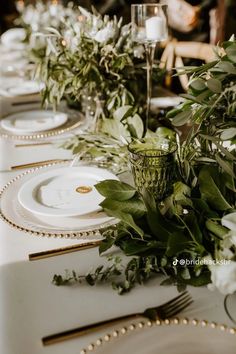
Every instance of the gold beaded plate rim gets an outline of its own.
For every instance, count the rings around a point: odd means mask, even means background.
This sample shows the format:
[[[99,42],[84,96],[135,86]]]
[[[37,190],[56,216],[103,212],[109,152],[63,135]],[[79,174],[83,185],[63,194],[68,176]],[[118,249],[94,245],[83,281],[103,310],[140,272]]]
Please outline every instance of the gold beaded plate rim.
[[[70,132],[82,125],[82,114],[78,112],[78,115],[75,117],[69,117],[68,121],[62,126],[59,127],[54,129],[43,132],[31,134],[17,135],[8,133],[8,132],[1,128],[0,129],[0,138],[4,139],[15,140],[24,140],[28,141],[37,140],[43,139],[56,136],[61,135],[65,133]]]
[[[42,237],[65,238],[72,238],[70,239],[77,238],[85,239],[94,238],[101,238],[101,229],[106,227],[113,226],[117,224],[117,220],[111,220],[94,227],[73,231],[63,231],[60,233],[53,232],[37,231],[17,224],[11,219],[4,215],[1,204],[2,198],[11,186],[16,182],[17,182],[26,176],[30,174],[36,173],[38,171],[44,170],[58,165],[63,166],[68,166],[72,161],[68,161],[66,162],[58,162],[50,163],[46,165],[37,167],[37,168],[30,169],[18,175],[10,180],[0,191],[0,218],[5,222],[11,227],[18,230],[31,235],[36,236]]]
[[[169,319],[152,321],[147,319],[139,321],[129,322],[122,327],[116,328],[100,337],[96,339],[92,342],[85,348],[80,351],[80,354],[87,354],[92,352],[95,353],[102,347],[106,344],[119,337],[120,336],[124,337],[124,336],[137,331],[138,330],[142,330],[150,328],[153,328],[153,326],[176,326],[180,325],[198,327],[209,328],[221,331],[232,335],[236,335],[236,328],[228,326],[227,325],[209,321],[205,320],[192,319],[186,318],[182,318],[174,317],[176,318]]]

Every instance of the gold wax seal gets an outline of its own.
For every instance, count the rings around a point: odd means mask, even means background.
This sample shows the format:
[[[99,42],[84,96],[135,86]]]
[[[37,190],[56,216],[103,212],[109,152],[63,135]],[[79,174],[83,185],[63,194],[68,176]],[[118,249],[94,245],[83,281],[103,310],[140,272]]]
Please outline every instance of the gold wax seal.
[[[92,191],[92,187],[88,186],[80,186],[76,188],[76,192],[83,194],[88,193]]]

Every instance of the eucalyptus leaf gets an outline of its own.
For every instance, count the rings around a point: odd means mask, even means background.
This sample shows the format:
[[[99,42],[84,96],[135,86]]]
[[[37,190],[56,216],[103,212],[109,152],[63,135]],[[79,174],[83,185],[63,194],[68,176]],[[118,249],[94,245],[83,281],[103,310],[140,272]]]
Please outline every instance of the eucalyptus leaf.
[[[132,135],[133,137],[138,138],[142,138],[144,130],[144,127],[143,122],[139,115],[137,114],[133,115],[135,116],[129,117],[127,118],[127,122],[130,128],[131,125],[134,133]]]
[[[123,182],[122,182],[115,180],[106,180],[100,182],[95,185],[95,187],[100,194],[107,198],[109,198],[118,201],[126,201],[132,198],[136,193],[136,189],[133,187]]]
[[[109,249],[113,246],[115,242],[115,238],[110,237],[106,237],[108,238],[102,240],[101,244],[99,246],[99,254],[101,254],[108,250]]]
[[[195,237],[194,238],[198,244],[202,244],[203,236],[201,230],[199,226],[199,221],[198,221],[196,216],[194,212],[195,211],[189,211],[184,220],[185,222],[188,226],[189,230],[191,230],[191,234]]]
[[[222,85],[220,81],[219,80],[214,78],[209,78],[211,79],[208,79],[206,83],[208,88],[213,92],[216,93],[221,93],[222,89]]]
[[[192,201],[194,209],[197,211],[199,216],[203,216],[207,218],[219,218],[219,214],[215,211],[212,210],[207,203],[203,199],[197,198],[192,198]]]
[[[221,139],[224,140],[228,140],[233,139],[236,135],[236,127],[232,127],[232,128],[225,129],[221,134]]]
[[[127,225],[132,229],[142,238],[143,238],[144,234],[144,232],[135,222],[132,216],[132,215],[122,212],[118,210],[108,209],[104,209],[107,214],[116,218],[126,225]]]
[[[196,79],[190,82],[190,87],[197,91],[202,91],[206,89],[205,82],[203,79],[199,78],[197,79]]]
[[[184,111],[176,115],[172,120],[172,124],[175,126],[181,126],[185,124],[191,119],[192,115],[192,111],[191,110],[188,110]]]
[[[106,118],[102,120],[101,125],[101,131],[106,134],[107,134],[112,137],[113,137],[118,140],[121,140],[121,138],[125,139],[126,141],[129,137],[130,139],[130,133],[126,127],[118,120],[112,119],[106,119]]]
[[[133,107],[129,105],[125,105],[127,106],[123,106],[117,109],[113,114],[114,119],[118,120],[119,121],[120,121],[130,116],[131,114],[132,116],[133,108]]]
[[[192,203],[190,198],[191,192],[191,191],[190,187],[183,183],[179,181],[179,182],[174,183],[173,188],[173,194],[174,200],[179,202],[180,200],[182,205],[186,205],[192,206]]]
[[[159,244],[154,242],[150,243],[143,242],[134,240],[131,240],[128,242],[123,243],[123,244],[122,248],[126,255],[129,256],[142,255],[146,253],[146,254],[152,252],[159,247]]]
[[[228,162],[222,159],[219,154],[216,154],[216,160],[222,169],[231,176],[231,177],[236,178],[233,168],[233,166]]]
[[[233,64],[227,61],[223,61],[219,63],[218,62],[217,68],[218,66],[221,70],[230,74],[236,74],[236,69]]]
[[[203,167],[200,172],[198,177],[199,181],[199,185],[202,198],[214,209],[217,210],[225,211],[231,209],[231,205],[227,202],[219,189],[211,175],[210,171],[207,167]]]
[[[172,256],[176,256],[180,253],[187,251],[190,244],[190,242],[188,238],[181,232],[176,232],[170,235],[169,236],[166,251],[166,256],[170,257]]]
[[[145,206],[141,200],[137,198],[130,199],[128,200],[124,200],[120,201],[107,198],[99,205],[104,209],[117,211],[115,210],[117,210],[121,212],[130,214],[131,215],[136,218],[140,218],[141,217],[145,214],[146,210]]]
[[[232,62],[236,63],[236,44],[231,44],[233,45],[228,46],[225,50],[228,57]]]
[[[148,225],[154,237],[162,241],[166,242],[170,234],[177,231],[178,233],[182,228],[183,227],[177,224],[173,221],[171,222],[167,222],[167,220],[164,215],[163,216],[158,206],[156,206],[155,203],[153,196],[147,191],[144,191],[143,196],[144,202],[146,206],[147,212],[146,216]]]

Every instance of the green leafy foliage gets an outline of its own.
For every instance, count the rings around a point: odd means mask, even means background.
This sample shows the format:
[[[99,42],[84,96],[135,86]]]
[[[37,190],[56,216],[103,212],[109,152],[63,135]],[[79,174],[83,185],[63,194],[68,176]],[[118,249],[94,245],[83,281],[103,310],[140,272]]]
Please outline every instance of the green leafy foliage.
[[[145,82],[144,48],[133,41],[131,34],[131,24],[122,25],[122,20],[118,21],[116,17],[102,16],[97,13],[91,13],[80,7],[74,11],[79,18],[83,15],[84,21],[74,21],[73,15],[71,20],[65,15],[60,24],[55,29],[53,26],[41,28],[40,36],[44,39],[45,46],[44,55],[38,55],[36,76],[46,84],[43,96],[44,104],[53,103],[56,107],[64,97],[70,102],[78,102],[82,104],[84,97],[92,97],[96,102],[96,112],[99,118],[98,130],[118,140],[123,139],[130,141],[131,137],[141,138],[144,131],[142,117],[146,99],[146,93],[143,89]],[[154,65],[153,79],[160,76],[163,72]]]
[[[105,279],[112,282],[114,287],[120,294],[129,291],[137,284],[141,284],[157,274],[165,274],[163,285],[175,284],[179,290],[183,290],[188,284],[195,286],[202,286],[211,282],[211,274],[209,268],[205,265],[196,265],[196,261],[209,257],[213,259],[223,257],[221,253],[224,249],[224,242],[230,235],[229,229],[235,227],[235,212],[236,204],[235,191],[236,157],[235,152],[236,112],[236,77],[235,40],[224,42],[216,61],[186,71],[191,74],[189,92],[185,95],[186,101],[167,115],[175,127],[181,127],[188,122],[190,126],[187,136],[180,142],[178,152],[178,179],[173,185],[172,194],[158,204],[146,189],[141,193],[136,192],[134,188],[124,183],[115,181],[105,181],[97,185],[97,189],[106,199],[100,204],[108,214],[118,219],[118,224],[114,227],[103,230],[103,240],[100,247],[100,253],[104,253],[114,246],[118,247],[128,258],[128,263],[123,265],[118,276],[122,279],[114,281],[114,273],[109,274],[109,269],[113,269],[108,266]],[[130,113],[130,106],[118,110],[116,118],[125,121]],[[234,262],[236,255],[236,246],[231,243],[230,253]],[[190,260],[190,265],[182,265],[178,263],[178,259]],[[94,278],[92,272],[92,278],[88,280],[92,284],[101,280],[99,276]],[[67,282],[67,278],[59,278],[58,283]]]

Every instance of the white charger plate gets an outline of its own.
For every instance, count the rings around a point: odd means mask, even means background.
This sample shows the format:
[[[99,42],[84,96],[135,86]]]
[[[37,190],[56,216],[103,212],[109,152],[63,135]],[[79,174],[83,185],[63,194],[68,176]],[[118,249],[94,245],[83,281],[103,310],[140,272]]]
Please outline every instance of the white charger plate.
[[[39,93],[44,87],[44,84],[35,81],[25,80],[8,88],[6,93],[10,96],[17,96],[33,94]]]
[[[70,217],[84,215],[102,210],[99,204],[103,201],[104,197],[99,194],[94,185],[101,181],[108,179],[119,180],[115,175],[107,170],[96,167],[85,166],[74,167],[60,168],[40,174],[25,183],[18,192],[18,199],[21,205],[27,210],[37,215],[55,217]],[[84,186],[89,189],[85,194],[83,190]]]
[[[37,110],[33,111],[19,112],[8,116],[0,122],[3,129],[14,134],[23,134],[40,132],[49,130],[57,128],[63,125],[67,122],[68,118],[67,114],[61,112],[57,112],[41,110]]]
[[[27,181],[31,180],[33,176],[37,176],[41,173],[58,169],[58,165],[67,169],[69,163],[58,163],[29,170],[11,180],[0,192],[0,217],[9,225],[15,229],[34,236],[68,238],[90,239],[101,238],[100,229],[106,227],[114,225],[118,222],[113,218],[108,216],[103,212],[98,212],[87,214],[86,216],[76,217],[47,217],[34,214],[22,207],[18,199],[18,192]]]
[[[63,125],[53,129],[45,131],[33,133],[21,134],[17,134],[4,130],[1,125],[0,123],[0,138],[4,139],[8,139],[16,141],[20,140],[21,141],[35,141],[42,140],[50,138],[56,139],[57,137],[62,135],[65,134],[78,134],[78,128],[82,127],[83,123],[84,117],[81,113],[75,110],[71,110],[67,109],[65,113],[69,116],[67,122]],[[22,99],[22,103],[28,100],[25,97],[23,101]],[[19,99],[19,102],[21,102],[21,99]]]
[[[110,334],[104,335],[105,341],[100,338],[96,341],[97,345],[91,344],[88,347],[88,351],[84,349],[83,353],[92,352],[98,354],[122,354],[126,353],[145,354],[220,354],[224,353],[231,354],[235,354],[236,342],[236,329],[226,329],[226,326],[222,326],[214,324],[209,324],[205,321],[193,321],[185,320],[181,321],[176,319],[175,321],[159,322],[152,324],[148,321],[137,323],[125,323],[125,327],[116,329]]]
[[[22,28],[13,28],[8,30],[1,35],[1,41],[3,45],[7,48],[10,48],[14,50],[20,50],[25,48],[25,44],[22,42],[25,40],[26,36],[26,31]]]

